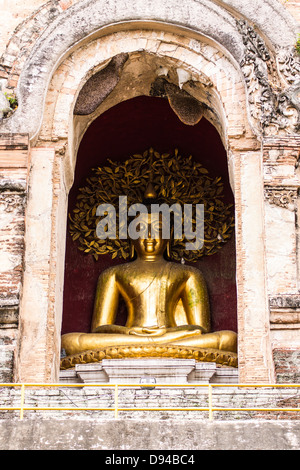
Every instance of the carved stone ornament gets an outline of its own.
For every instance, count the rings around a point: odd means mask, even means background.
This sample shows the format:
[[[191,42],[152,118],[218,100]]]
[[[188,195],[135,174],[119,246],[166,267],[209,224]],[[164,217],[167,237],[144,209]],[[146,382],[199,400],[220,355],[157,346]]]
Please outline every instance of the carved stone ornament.
[[[293,50],[288,54],[280,50],[277,56],[277,60],[280,72],[284,77],[287,82],[292,85],[299,81],[300,77],[300,62],[298,54]]]
[[[278,60],[279,64],[279,69],[282,74],[284,79],[289,85],[287,88],[283,89],[277,70],[276,62],[267,48],[263,40],[256,32],[253,27],[249,26],[245,20],[238,20],[237,27],[241,35],[245,48],[245,53],[240,65],[244,74],[248,92],[248,100],[250,113],[263,135],[269,135],[277,133],[281,130],[293,134],[299,132],[300,128],[300,104],[298,96],[300,89],[300,65],[299,58],[293,53],[282,52]]]
[[[7,212],[12,212],[17,209],[19,209],[24,206],[25,199],[24,195],[18,194],[4,193],[0,193],[0,205],[4,205],[4,212],[9,213]]]
[[[268,187],[270,188],[265,188],[265,197],[267,201],[271,204],[277,205],[277,206],[290,209],[294,209],[295,200],[297,199],[297,189],[285,188],[272,188]]]

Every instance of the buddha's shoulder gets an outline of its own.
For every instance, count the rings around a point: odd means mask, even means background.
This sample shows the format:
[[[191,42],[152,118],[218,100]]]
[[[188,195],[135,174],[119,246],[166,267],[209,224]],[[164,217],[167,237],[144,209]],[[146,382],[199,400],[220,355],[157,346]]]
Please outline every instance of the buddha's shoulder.
[[[126,262],[128,263],[123,263],[113,266],[109,267],[102,271],[102,272],[100,275],[103,277],[109,277],[120,274],[125,273],[126,273],[132,269],[132,267],[133,263],[130,263]]]
[[[105,269],[101,272],[100,271],[100,276],[101,278],[105,278],[110,277],[114,275],[120,270],[120,266],[116,265],[118,266],[112,266]]]
[[[185,274],[188,276],[195,277],[203,277],[202,273],[198,268],[184,264],[181,264],[172,262],[172,270]]]
[[[182,275],[190,277],[204,278],[201,272],[198,268],[184,264],[176,263],[170,261],[166,263],[165,268],[169,267],[169,274]],[[133,262],[129,263],[124,263],[114,266],[109,267],[102,271],[103,272],[99,275],[103,278],[109,278],[114,276],[118,276],[124,274],[129,275],[132,271],[136,274],[136,267]]]

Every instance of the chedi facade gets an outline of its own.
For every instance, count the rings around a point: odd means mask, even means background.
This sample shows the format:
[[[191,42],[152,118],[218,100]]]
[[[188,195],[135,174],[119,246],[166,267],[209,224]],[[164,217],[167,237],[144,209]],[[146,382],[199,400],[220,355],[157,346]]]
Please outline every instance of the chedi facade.
[[[210,0],[128,2],[93,0],[30,1],[26,6],[8,6],[4,12],[9,20],[2,24],[0,78],[0,200],[1,204],[0,293],[0,381],[5,382],[58,382],[62,370],[73,367],[79,355],[87,363],[106,357],[193,357],[200,361],[216,361],[220,367],[238,368],[240,383],[299,383],[300,366],[298,189],[300,184],[298,167],[300,136],[300,56],[297,48],[299,8],[294,2],[227,0],[221,3]],[[98,203],[115,203],[121,195],[131,203],[203,204],[205,216],[204,245],[187,253],[180,240],[155,238],[148,234],[131,241],[123,237],[100,240],[95,237]],[[137,225],[148,224],[150,219],[143,217]]]

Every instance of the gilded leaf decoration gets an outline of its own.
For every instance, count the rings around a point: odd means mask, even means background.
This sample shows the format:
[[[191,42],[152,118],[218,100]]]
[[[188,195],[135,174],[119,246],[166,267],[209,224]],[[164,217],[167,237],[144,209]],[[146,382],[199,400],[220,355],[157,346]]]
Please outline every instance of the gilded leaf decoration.
[[[187,157],[181,156],[176,148],[172,155],[149,149],[142,154],[135,154],[123,162],[112,161],[108,158],[106,166],[94,168],[84,187],[80,188],[75,207],[69,216],[70,222],[70,234],[80,250],[90,254],[97,260],[100,255],[110,254],[113,258],[117,257],[125,259],[130,258],[130,240],[110,239],[99,239],[96,234],[96,227],[101,217],[96,217],[96,211],[99,204],[107,203],[111,204],[116,208],[117,222],[117,228],[119,219],[118,211],[119,203],[119,196],[127,196],[128,207],[135,203],[143,203],[144,195],[147,184],[151,182],[157,195],[157,200],[160,204],[165,203],[170,206],[175,203],[179,203],[183,208],[183,204],[204,204],[205,223],[204,228],[204,244],[201,250],[185,250],[186,239],[176,240],[171,240],[170,251],[171,260],[197,261],[200,257],[215,254],[231,236],[234,228],[234,221],[232,205],[223,203],[223,192],[224,186],[220,177],[212,178],[207,170],[199,163],[194,161],[191,155]]]

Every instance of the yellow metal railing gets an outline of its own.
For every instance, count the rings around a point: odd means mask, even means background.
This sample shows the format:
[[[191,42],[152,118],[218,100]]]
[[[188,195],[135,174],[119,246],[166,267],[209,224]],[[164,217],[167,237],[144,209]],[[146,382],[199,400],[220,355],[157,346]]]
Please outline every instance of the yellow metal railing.
[[[14,407],[10,407],[0,406],[0,410],[11,411],[19,411],[21,421],[24,416],[24,411],[114,411],[114,416],[117,420],[120,411],[208,411],[209,420],[213,420],[213,411],[264,411],[268,412],[291,411],[296,411],[300,412],[300,407],[278,407],[274,408],[270,407],[260,407],[246,408],[242,407],[236,408],[213,407],[213,388],[219,387],[250,388],[300,388],[300,384],[175,384],[133,384],[85,383],[57,383],[53,384],[35,383],[0,383],[0,387],[21,387],[20,406]],[[193,387],[191,388],[208,387],[208,407],[161,407],[127,408],[119,407],[119,388],[129,388],[131,387],[138,388],[169,387],[184,388]],[[71,388],[76,387],[80,388],[87,387],[108,387],[114,389],[114,406],[109,408],[97,407],[35,407],[25,406],[25,388],[38,388],[40,387],[47,388],[55,387],[60,388],[64,387]],[[299,404],[300,402],[300,394],[299,396]]]

